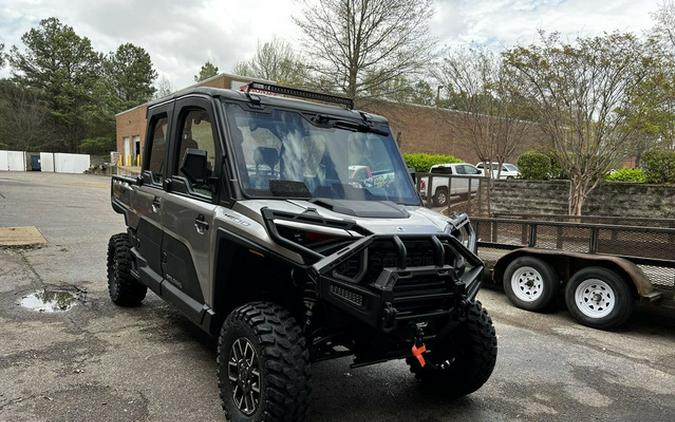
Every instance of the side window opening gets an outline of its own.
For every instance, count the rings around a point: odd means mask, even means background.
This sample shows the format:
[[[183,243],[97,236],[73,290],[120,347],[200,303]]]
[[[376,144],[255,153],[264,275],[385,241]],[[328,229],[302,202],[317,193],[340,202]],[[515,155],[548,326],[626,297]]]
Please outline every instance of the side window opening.
[[[216,146],[210,117],[205,110],[189,110],[180,120],[180,135],[175,174],[184,177],[192,191],[212,198],[212,188],[207,179],[212,176],[216,167]],[[191,162],[185,161],[189,152]]]
[[[148,169],[151,173],[153,182],[157,184],[161,184],[163,180],[163,175],[165,164],[164,162],[165,158],[168,124],[168,119],[165,115],[155,119],[151,127],[150,147],[148,161]]]

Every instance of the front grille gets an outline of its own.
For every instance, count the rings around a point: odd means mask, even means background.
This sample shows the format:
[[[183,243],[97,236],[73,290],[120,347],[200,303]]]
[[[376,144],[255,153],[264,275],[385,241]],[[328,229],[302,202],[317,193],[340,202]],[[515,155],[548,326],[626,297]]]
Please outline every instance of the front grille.
[[[434,314],[452,308],[451,304],[455,283],[448,270],[431,271],[422,275],[406,275],[406,270],[422,267],[431,267],[435,265],[435,247],[431,238],[402,239],[406,251],[405,268],[401,272],[393,288],[393,304],[396,309],[398,317],[411,318],[420,315]],[[343,278],[351,279],[363,286],[374,283],[385,268],[394,268],[399,269],[401,257],[395,243],[390,239],[380,239],[372,243],[365,253],[358,253],[342,263],[334,271]],[[353,303],[363,303],[352,297],[361,295],[332,284],[330,292]],[[445,264],[452,265],[455,259],[446,246]],[[367,265],[364,275],[360,277],[363,259],[367,259]]]

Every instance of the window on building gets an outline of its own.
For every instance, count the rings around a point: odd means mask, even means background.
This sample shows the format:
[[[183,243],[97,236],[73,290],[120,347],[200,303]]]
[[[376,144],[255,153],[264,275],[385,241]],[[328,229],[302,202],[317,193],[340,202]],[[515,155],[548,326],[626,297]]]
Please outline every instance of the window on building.
[[[166,115],[155,120],[151,127],[150,147],[148,161],[148,169],[152,174],[153,182],[161,184],[163,179],[164,165],[167,138],[168,122]]]
[[[207,163],[207,171],[209,175],[213,173],[216,165],[216,149],[215,140],[209,115],[205,110],[190,110],[184,117],[181,122],[181,134],[179,148],[177,156],[178,160],[176,167],[176,174],[187,178],[191,190],[197,193],[211,197],[212,193],[211,188],[206,181],[200,181],[190,180],[181,170],[187,151],[190,149],[203,151],[206,155]]]

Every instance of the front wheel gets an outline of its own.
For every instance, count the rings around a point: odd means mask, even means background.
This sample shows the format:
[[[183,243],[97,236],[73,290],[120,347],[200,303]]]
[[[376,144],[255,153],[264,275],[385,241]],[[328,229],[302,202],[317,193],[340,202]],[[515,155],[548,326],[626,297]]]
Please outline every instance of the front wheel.
[[[440,207],[441,206],[446,206],[448,203],[448,192],[447,188],[443,187],[438,187],[440,188],[437,188],[434,196],[433,197],[433,202],[434,206]]]
[[[309,355],[305,339],[296,321],[287,310],[280,306],[269,302],[253,302],[235,309],[227,318],[222,327],[219,339],[217,364],[218,372],[218,384],[225,414],[227,419],[236,422],[271,421],[304,421],[308,403],[310,370]]]
[[[497,355],[497,339],[491,319],[478,300],[469,306],[467,318],[455,330],[444,339],[435,343],[428,354],[428,361],[433,364],[422,367],[418,360],[414,358],[407,359],[410,370],[422,384],[451,397],[457,397],[473,393],[481,387],[489,378],[495,366]]]
[[[613,271],[600,267],[587,267],[575,273],[566,286],[565,297],[567,308],[574,318],[581,324],[600,329],[611,329],[621,326],[628,320],[632,313],[634,305],[634,299],[631,289],[625,280]]]

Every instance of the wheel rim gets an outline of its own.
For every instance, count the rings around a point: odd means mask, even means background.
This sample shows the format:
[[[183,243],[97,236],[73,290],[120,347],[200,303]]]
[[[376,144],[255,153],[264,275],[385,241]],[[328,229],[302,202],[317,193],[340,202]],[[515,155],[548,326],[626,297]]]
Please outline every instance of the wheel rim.
[[[442,191],[437,194],[437,202],[442,205],[443,204],[445,204],[447,200],[446,194]]]
[[[610,314],[616,306],[616,296],[614,291],[609,284],[602,280],[598,279],[588,279],[581,282],[575,291],[575,302],[580,312],[589,317],[594,318],[602,318]]]
[[[249,340],[243,337],[238,339],[231,345],[228,362],[228,379],[232,387],[232,398],[234,403],[242,413],[248,416],[253,415],[259,406],[261,386],[260,367],[255,349]]]
[[[511,288],[517,298],[525,302],[533,302],[540,298],[544,290],[543,278],[540,272],[534,268],[529,266],[523,266],[516,269],[511,278]]]

